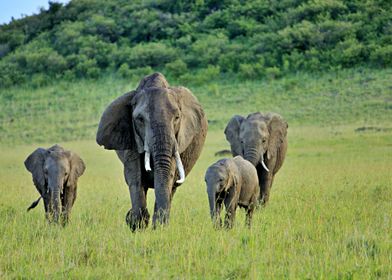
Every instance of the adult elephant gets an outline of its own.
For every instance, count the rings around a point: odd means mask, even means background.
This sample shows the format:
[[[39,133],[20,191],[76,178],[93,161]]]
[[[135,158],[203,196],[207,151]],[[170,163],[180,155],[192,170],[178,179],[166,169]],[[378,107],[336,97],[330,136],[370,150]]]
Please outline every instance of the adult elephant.
[[[207,134],[207,120],[200,104],[190,91],[184,87],[170,87],[164,76],[158,72],[143,78],[135,90],[125,94],[115,100],[107,107],[100,120],[96,141],[107,149],[115,150],[124,166],[125,180],[129,187],[132,205],[126,216],[127,224],[134,230],[147,227],[150,216],[147,209],[146,198],[148,188],[154,188],[156,197],[153,220],[154,228],[157,223],[163,224],[168,223],[172,198],[178,186],[182,184],[194,165],[200,154]]]
[[[257,112],[248,115],[247,117],[236,115],[230,120],[224,132],[227,140],[231,146],[232,155],[235,156],[239,155],[252,163],[256,167],[259,179],[260,193],[259,202],[262,204],[268,203],[270,190],[274,179],[275,174],[279,171],[284,161],[287,148],[287,132],[288,124],[281,116],[275,113],[262,114]]]

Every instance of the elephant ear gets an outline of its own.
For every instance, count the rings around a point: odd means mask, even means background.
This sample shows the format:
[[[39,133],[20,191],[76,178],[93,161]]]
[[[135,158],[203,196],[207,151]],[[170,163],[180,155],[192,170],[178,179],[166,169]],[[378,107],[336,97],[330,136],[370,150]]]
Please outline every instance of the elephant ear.
[[[229,172],[227,173],[229,174],[228,183],[225,190],[226,192],[230,187],[234,187],[235,190],[237,190],[237,187],[239,183],[239,171],[237,165],[234,160],[235,159],[227,159],[226,162],[227,166],[225,167],[227,168]]]
[[[76,153],[72,152],[68,152],[68,156],[70,164],[70,169],[69,176],[67,182],[67,186],[71,187],[76,186],[78,178],[84,173],[85,169],[85,165],[83,161]]]
[[[171,87],[170,89],[175,93],[178,101],[181,114],[180,126],[177,137],[178,147],[179,154],[183,153],[193,140],[193,139],[197,134],[201,133],[202,123],[206,121],[205,118],[204,112],[201,106],[190,90],[184,87]]]
[[[239,136],[241,123],[243,122],[244,118],[244,117],[238,115],[234,115],[227,125],[224,131],[227,141],[230,143],[233,156],[241,155],[242,157],[242,151],[241,144]]]
[[[270,159],[276,156],[280,149],[281,145],[283,142],[287,134],[287,130],[288,126],[287,122],[279,115],[277,114],[269,113],[267,116],[268,120],[269,118],[268,124],[268,128],[270,136],[269,135],[269,140],[267,154],[267,158]]]
[[[45,160],[45,156],[47,152],[47,150],[42,148],[38,148],[32,153],[28,156],[24,162],[24,164],[27,170],[31,173],[32,173],[33,181],[36,186],[41,188],[45,186],[44,165]]]
[[[101,117],[96,137],[96,141],[99,145],[103,145],[105,149],[116,150],[132,149],[135,145],[134,140],[134,134],[132,118],[132,99],[136,91],[132,91],[119,97],[108,106]]]

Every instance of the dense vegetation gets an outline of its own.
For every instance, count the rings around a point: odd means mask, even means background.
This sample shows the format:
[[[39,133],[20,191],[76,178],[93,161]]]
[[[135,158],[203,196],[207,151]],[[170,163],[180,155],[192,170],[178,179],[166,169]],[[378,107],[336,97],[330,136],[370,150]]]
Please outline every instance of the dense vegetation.
[[[392,67],[392,5],[387,0],[308,0],[253,0],[249,1],[233,0],[217,1],[213,0],[176,1],[73,0],[66,6],[52,1],[48,10],[42,10],[39,14],[12,21],[8,24],[0,26],[0,86],[5,87],[30,81],[38,87],[57,77],[69,80],[77,78],[94,78],[114,72],[126,78],[138,77],[155,69],[184,81],[197,80],[202,81],[221,74],[238,76],[243,79],[255,79],[266,76],[275,77],[299,70],[311,71],[334,70],[367,64],[376,67]]]

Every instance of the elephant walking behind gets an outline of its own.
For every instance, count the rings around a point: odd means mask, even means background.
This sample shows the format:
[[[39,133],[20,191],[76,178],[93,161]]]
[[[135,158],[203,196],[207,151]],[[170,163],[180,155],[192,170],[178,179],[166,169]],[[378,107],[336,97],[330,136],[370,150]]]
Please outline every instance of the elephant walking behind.
[[[127,93],[114,100],[106,109],[101,118],[96,138],[98,145],[103,145],[105,149],[115,150],[124,166],[124,176],[129,189],[132,205],[126,217],[126,221],[132,230],[147,227],[150,217],[147,208],[146,198],[148,188],[154,188],[156,200],[154,210],[153,225],[168,223],[172,199],[177,187],[182,184],[194,165],[200,154],[207,134],[207,120],[200,104],[190,91],[183,87],[171,87],[161,73],[154,73],[142,79],[136,90]]]
[[[226,208],[225,225],[226,228],[231,228],[234,222],[237,205],[246,209],[246,223],[250,228],[253,212],[257,205],[259,194],[258,178],[256,169],[251,163],[240,156],[237,156],[233,158],[219,160],[208,168],[205,175],[205,181],[207,185],[207,190],[210,208],[210,215],[216,227],[220,227],[222,224],[220,214],[222,203],[224,203]]]
[[[27,209],[30,210],[37,206],[41,198],[43,199],[46,216],[49,221],[57,223],[61,217],[61,222],[64,226],[68,222],[70,213],[76,198],[77,190],[77,184],[78,178],[85,172],[85,165],[82,159],[76,153],[63,149],[60,145],[55,145],[47,149],[39,148],[27,157],[24,163],[27,170],[32,173],[33,182],[41,196]]]
[[[281,116],[275,113],[271,113],[263,114],[256,112],[245,117],[237,115],[233,116],[226,127],[224,132],[227,140],[231,146],[232,155],[235,156],[239,155],[250,162],[256,167],[259,179],[260,193],[259,202],[264,205],[268,202],[271,188],[275,175],[279,170],[283,164],[287,149],[287,132],[288,124]]]

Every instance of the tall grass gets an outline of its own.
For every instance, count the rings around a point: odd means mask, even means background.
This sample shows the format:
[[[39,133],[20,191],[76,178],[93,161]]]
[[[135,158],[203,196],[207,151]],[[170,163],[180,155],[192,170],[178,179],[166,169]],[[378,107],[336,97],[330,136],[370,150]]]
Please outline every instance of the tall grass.
[[[206,167],[217,160],[213,152],[227,147],[221,132],[210,132],[202,156],[174,197],[170,225],[156,230],[149,229],[132,234],[125,224],[125,215],[130,206],[129,194],[123,178],[121,165],[113,152],[103,150],[90,141],[82,141],[61,143],[80,154],[87,164],[87,171],[80,179],[78,196],[72,215],[72,220],[66,228],[47,225],[42,205],[28,214],[25,207],[38,196],[32,184],[30,175],[23,167],[23,159],[36,146],[28,145],[3,149],[0,164],[1,207],[0,274],[1,278],[90,278],[97,279],[120,278],[197,278],[224,279],[247,278],[302,278],[355,279],[390,278],[392,254],[391,232],[392,194],[391,184],[392,152],[390,145],[392,138],[391,132],[365,133],[353,133],[353,126],[337,130],[314,127],[294,127],[289,130],[289,148],[286,162],[276,178],[269,205],[255,214],[252,229],[247,229],[244,224],[245,214],[239,209],[234,229],[229,231],[214,231],[209,218],[208,202],[203,178]],[[150,189],[148,200],[149,211],[153,210],[154,194]]]

